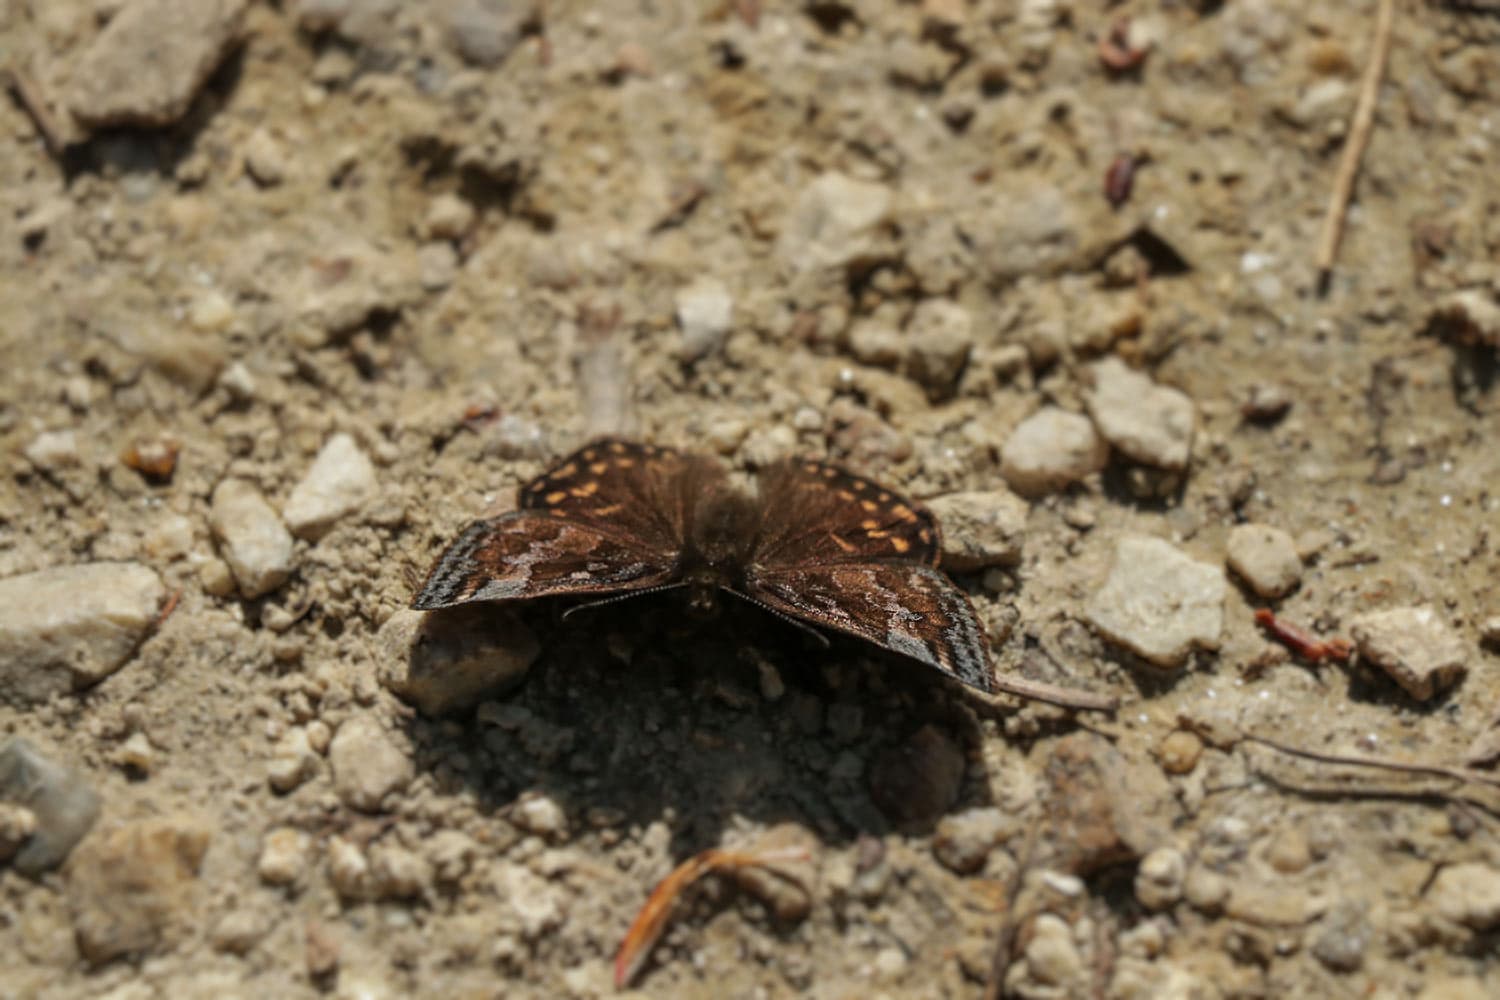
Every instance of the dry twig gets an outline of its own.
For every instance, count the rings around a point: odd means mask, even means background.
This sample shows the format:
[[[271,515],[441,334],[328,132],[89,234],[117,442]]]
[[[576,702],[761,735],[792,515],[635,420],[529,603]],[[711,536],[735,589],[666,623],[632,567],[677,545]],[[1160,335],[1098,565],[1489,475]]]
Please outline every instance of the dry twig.
[[[26,71],[18,66],[11,66],[5,73],[9,87],[15,94],[22,107],[32,119],[42,136],[50,154],[54,156],[61,155],[67,144],[62,130],[39,86]]]
[[[1359,165],[1373,128],[1375,109],[1391,43],[1395,0],[1380,0],[1372,45],[1347,139],[1330,198],[1317,251],[1316,265],[1320,287],[1326,288],[1342,234],[1345,219]]]
[[[1113,712],[1118,708],[1118,699],[1112,696],[1092,693],[1012,676],[995,676],[993,680],[998,690],[1023,698],[1045,702],[1068,709]],[[996,697],[983,694],[966,687],[964,693],[991,707],[1003,707]]]

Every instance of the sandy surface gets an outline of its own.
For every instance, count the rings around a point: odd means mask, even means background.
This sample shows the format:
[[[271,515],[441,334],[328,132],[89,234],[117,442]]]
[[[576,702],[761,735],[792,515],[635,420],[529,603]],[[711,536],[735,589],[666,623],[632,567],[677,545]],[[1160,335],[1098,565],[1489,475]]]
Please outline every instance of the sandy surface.
[[[237,2],[13,3],[0,10],[0,49],[50,108],[66,150],[51,154],[19,99],[0,103],[0,441],[1,737],[24,738],[29,770],[0,786],[0,997],[606,996],[624,930],[657,881],[698,850],[800,843],[809,857],[692,888],[634,986],[658,997],[979,997],[1004,944],[1005,991],[1020,997],[1481,997],[1499,994],[1500,862],[1492,784],[1298,760],[1255,741],[1457,767],[1484,756],[1497,704],[1497,343],[1500,339],[1500,51],[1490,6],[1399,3],[1396,37],[1345,239],[1325,296],[1311,261],[1369,40],[1376,4],[1079,2],[551,3]],[[561,455],[601,432],[711,452],[744,469],[793,453],[840,461],[911,497],[976,514],[949,538],[983,554],[986,510],[1020,530],[955,578],[972,596],[1002,671],[1120,697],[1117,716],[976,701],[929,670],[849,642],[825,651],[747,607],[713,630],[689,629],[668,596],[562,620],[552,605],[452,619],[436,637],[404,606],[441,545]],[[1047,405],[1089,416],[1112,445],[1100,470],[1089,424],[1075,470],[1011,494],[1001,454],[1022,421]],[[1256,607],[1360,649],[1345,663],[1297,659],[1253,621]],[[1139,535],[1168,543],[1158,576],[1114,579]],[[1110,412],[1099,383],[1112,355],[1147,377]],[[407,673],[437,648],[454,672],[419,688]],[[1106,198],[1106,174],[1122,155],[1137,165],[1118,206]],[[1106,70],[1098,44],[1112,35],[1138,66]],[[149,3],[151,30],[106,28]]]

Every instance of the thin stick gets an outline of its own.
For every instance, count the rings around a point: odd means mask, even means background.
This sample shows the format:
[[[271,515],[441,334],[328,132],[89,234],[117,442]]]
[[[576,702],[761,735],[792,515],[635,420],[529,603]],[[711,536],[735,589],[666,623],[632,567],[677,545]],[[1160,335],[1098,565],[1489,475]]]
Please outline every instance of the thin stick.
[[[1347,140],[1331,194],[1317,251],[1316,265],[1320,287],[1326,288],[1341,238],[1345,219],[1359,165],[1373,128],[1375,109],[1390,47],[1394,18],[1395,0],[1380,0],[1374,37]]]
[[[1028,828],[1026,840],[1007,886],[1007,906],[1005,916],[1002,922],[983,996],[985,1000],[1000,1000],[1005,994],[1004,981],[1010,965],[1018,924],[1016,912],[1023,881],[1033,862],[1041,824],[1039,814],[1034,816]]]
[[[1046,702],[1064,708],[1113,712],[1118,708],[1118,699],[1112,696],[1097,694],[1011,676],[997,676],[992,679],[999,690],[1027,699]],[[1004,707],[996,698],[966,687],[965,692],[980,701],[992,707]]]
[[[1443,765],[1412,762],[1383,757],[1325,752],[1300,748],[1258,735],[1243,735],[1243,740],[1264,745],[1285,754],[1325,763],[1370,767],[1393,771],[1443,777],[1500,788],[1500,779],[1474,770]]]
[[[13,65],[5,72],[9,85],[41,134],[50,154],[54,156],[61,155],[66,146],[61,130],[38,86],[26,71]]]

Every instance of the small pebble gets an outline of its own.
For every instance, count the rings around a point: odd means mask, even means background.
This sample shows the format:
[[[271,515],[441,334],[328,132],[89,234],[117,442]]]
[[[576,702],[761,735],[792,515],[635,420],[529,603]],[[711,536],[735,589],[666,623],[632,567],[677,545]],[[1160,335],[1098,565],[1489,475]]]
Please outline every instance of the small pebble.
[[[118,748],[114,759],[119,766],[143,776],[151,774],[155,763],[155,751],[145,733],[135,732]]]
[[[1178,775],[1190,773],[1195,767],[1203,751],[1203,742],[1198,735],[1189,730],[1179,729],[1167,735],[1159,745],[1157,753],[1163,769],[1168,774]]]
[[[1178,390],[1158,385],[1148,377],[1130,368],[1118,358],[1109,357],[1091,366],[1094,385],[1085,398],[1089,412],[1103,437],[1116,449],[1133,461],[1161,469],[1180,470],[1188,466],[1195,425],[1193,404],[1187,396]]]
[[[1289,392],[1284,386],[1274,384],[1268,385],[1259,384],[1252,386],[1246,399],[1241,408],[1241,416],[1249,422],[1259,424],[1274,424],[1285,416],[1292,406],[1292,398]]]
[[[521,935],[526,941],[536,941],[563,921],[566,911],[561,891],[522,865],[510,863],[499,863],[493,881],[496,894],[511,910],[520,923]]]
[[[423,896],[431,883],[433,875],[431,867],[424,858],[399,845],[382,843],[370,848],[369,857],[374,891],[380,898],[393,899],[409,899]]]
[[[1278,528],[1255,524],[1240,524],[1231,529],[1227,544],[1227,561],[1230,569],[1246,582],[1258,596],[1268,599],[1278,598],[1292,591],[1301,580],[1302,563],[1292,536]]]
[[[1034,979],[1045,986],[1064,987],[1081,980],[1084,974],[1084,963],[1074,941],[1071,927],[1062,918],[1050,913],[1043,913],[1036,918],[1032,925],[1032,936],[1024,952],[1027,970]]]
[[[917,305],[905,331],[907,373],[936,397],[945,397],[951,394],[973,349],[974,339],[972,316],[966,308],[945,299],[925,299]]]
[[[282,517],[294,535],[306,538],[318,538],[341,519],[358,510],[377,493],[378,485],[374,465],[350,435],[338,432],[327,441],[302,479],[293,490],[282,511]]]
[[[778,241],[777,254],[796,272],[843,267],[867,255],[877,244],[880,230],[888,218],[893,198],[890,188],[873,182],[857,180],[836,172],[827,172],[814,179],[796,198]]]
[[[1056,492],[1104,467],[1108,458],[1108,444],[1100,437],[1089,417],[1049,406],[1041,409],[1018,425],[1001,448],[1001,473],[1011,487],[1023,496],[1037,497]]]
[[[274,791],[285,794],[295,789],[317,773],[319,758],[311,747],[306,730],[301,727],[293,727],[286,732],[277,743],[267,770],[268,782]]]
[[[29,442],[22,453],[32,465],[45,472],[53,472],[78,466],[82,462],[76,433],[70,429],[43,432]]]
[[[58,764],[43,756],[25,739],[17,737],[0,744],[0,800],[29,813],[34,823],[26,841],[12,857],[12,866],[22,874],[33,875],[58,867],[93,825],[100,811],[100,799],[78,771]],[[17,831],[25,826],[24,818],[16,815]]]
[[[411,760],[376,721],[362,714],[345,721],[332,738],[329,749],[329,759],[333,772],[334,787],[340,799],[351,808],[368,812],[378,811],[386,796],[404,789],[415,775]]]
[[[456,240],[466,236],[474,223],[476,215],[473,205],[467,200],[451,193],[443,193],[434,198],[429,205],[423,221],[423,228],[427,237],[442,240]]]
[[[1195,648],[1217,648],[1222,630],[1226,580],[1220,568],[1196,561],[1163,539],[1129,534],[1119,541],[1111,574],[1086,604],[1085,617],[1100,633],[1157,666],[1170,669],[1180,667]]]
[[[265,836],[257,866],[258,875],[262,881],[270,885],[283,886],[291,885],[301,879],[308,866],[312,849],[312,838],[301,830],[287,827],[279,827],[268,832]]]
[[[1459,681],[1467,672],[1468,649],[1463,641],[1431,607],[1417,606],[1370,612],[1356,617],[1349,626],[1361,658],[1379,666],[1416,700],[1425,701]]]
[[[1139,864],[1134,882],[1135,895],[1139,902],[1149,910],[1156,911],[1169,908],[1182,898],[1186,871],[1186,862],[1180,851],[1172,848],[1158,848],[1145,856]]]
[[[732,326],[733,314],[733,300],[724,284],[716,279],[702,278],[693,284],[678,291],[675,300],[676,317],[681,331],[681,355],[684,361],[694,362],[719,351]]]
[[[232,955],[245,955],[255,948],[271,929],[268,916],[261,911],[250,909],[235,909],[225,914],[214,926],[210,934],[210,941],[215,950]]]
[[[1017,829],[1014,821],[994,806],[968,810],[954,815],[944,816],[938,823],[933,840],[933,851],[938,860],[948,868],[961,874],[971,874],[983,868],[991,852],[998,843]]]
[[[1485,619],[1480,627],[1480,637],[1482,642],[1491,648],[1500,647],[1500,614]]]
[[[244,152],[244,162],[247,173],[262,187],[270,187],[280,184],[287,176],[288,164],[286,153],[281,142],[266,128],[256,128],[246,141]]]
[[[345,900],[360,900],[373,898],[375,885],[368,858],[358,846],[343,837],[331,837],[327,845],[327,864],[329,879],[338,895]]]
[[[1267,851],[1267,860],[1273,869],[1283,874],[1296,874],[1305,870],[1311,863],[1311,854],[1305,834],[1298,825],[1283,826],[1273,837]]]
[[[945,571],[971,572],[995,566],[1014,566],[1021,562],[1026,525],[1030,510],[1029,503],[1007,490],[994,490],[983,492],[962,492],[938,497],[929,502],[929,507],[940,523],[943,544],[941,564]]]
[[[540,793],[526,793],[516,803],[511,815],[512,822],[521,829],[556,841],[566,837],[568,830],[568,822],[565,810],[552,798]]]
[[[488,605],[448,609],[430,614],[407,609],[396,611],[381,627],[375,639],[380,683],[424,714],[433,717],[472,707],[478,702],[521,681],[540,654],[540,644],[533,632],[510,612]]]
[[[9,862],[37,830],[38,824],[35,814],[23,806],[0,801],[0,864]]]
[[[448,36],[450,44],[465,62],[488,70],[499,66],[520,42],[527,24],[535,14],[531,3],[514,0],[458,0],[447,8]]]
[[[1230,894],[1230,885],[1227,879],[1219,873],[1199,864],[1189,871],[1184,882],[1183,893],[1188,903],[1201,912],[1212,915],[1220,912],[1225,904]]]
[[[1500,925],[1500,869],[1482,862],[1471,861],[1448,865],[1438,872],[1427,894],[1427,902],[1444,919],[1481,931],[1487,931]]]
[[[1314,940],[1310,950],[1316,960],[1332,971],[1342,973],[1356,972],[1361,968],[1372,936],[1372,931],[1366,918],[1364,906],[1357,903],[1344,903],[1335,907],[1325,919],[1323,928]]]
[[[250,598],[261,596],[280,586],[289,577],[293,567],[293,539],[278,515],[254,486],[244,480],[229,479],[220,483],[213,493],[210,511],[210,524],[221,545],[221,553],[232,572],[243,596]]]

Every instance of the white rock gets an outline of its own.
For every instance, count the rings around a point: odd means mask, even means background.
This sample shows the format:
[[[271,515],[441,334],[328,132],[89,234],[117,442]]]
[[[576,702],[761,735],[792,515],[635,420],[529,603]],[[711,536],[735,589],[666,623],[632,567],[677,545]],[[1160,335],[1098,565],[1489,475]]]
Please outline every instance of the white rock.
[[[370,850],[369,857],[374,890],[379,897],[390,899],[408,899],[423,896],[432,880],[432,869],[426,860],[398,844],[379,843]]]
[[[135,732],[120,746],[114,755],[115,762],[122,767],[142,775],[149,775],[155,765],[155,749],[143,732]]]
[[[155,571],[136,563],[91,563],[51,568],[0,580],[0,698],[22,706],[94,684],[121,668],[153,626],[166,591]]]
[[[984,865],[994,847],[1006,836],[1014,832],[1016,825],[1007,814],[995,807],[974,808],[957,814],[943,817],[938,823],[933,840],[933,852],[940,862],[955,872],[967,874],[979,871]]]
[[[703,278],[678,291],[675,298],[676,317],[682,333],[681,355],[685,361],[697,361],[719,350],[732,325],[733,300],[723,283],[713,278]]]
[[[798,272],[846,265],[869,253],[875,245],[879,227],[885,222],[891,207],[892,195],[888,188],[879,184],[855,180],[837,172],[829,172],[818,177],[801,192],[779,239],[778,255]]]
[[[318,537],[340,519],[358,510],[376,494],[377,484],[374,465],[349,434],[339,433],[328,440],[301,481],[294,489],[283,509],[283,519],[298,537]]]
[[[7,863],[37,830],[37,819],[34,813],[23,806],[0,802],[0,864]]]
[[[469,201],[452,193],[442,193],[432,200],[424,217],[423,228],[429,238],[445,240],[459,239],[468,233],[475,220],[475,210]]]
[[[1441,916],[1448,920],[1479,930],[1488,930],[1500,924],[1500,869],[1481,862],[1462,862],[1444,867],[1437,875],[1428,894],[1428,900]]]
[[[1468,650],[1464,642],[1431,607],[1417,606],[1370,612],[1355,618],[1349,627],[1361,657],[1376,664],[1394,679],[1416,700],[1426,700],[1463,677],[1467,669]]]
[[[1094,384],[1085,397],[1087,407],[1100,432],[1108,442],[1130,459],[1142,464],[1170,470],[1182,470],[1190,459],[1195,420],[1192,401],[1179,390],[1159,385],[1113,356],[1090,366]]]
[[[1036,497],[1055,492],[1103,468],[1108,460],[1108,446],[1086,416],[1048,405],[1026,419],[1010,434],[1001,451],[1001,472],[1011,487],[1024,496]]]
[[[333,771],[335,790],[344,804],[362,811],[377,811],[387,795],[405,788],[414,776],[413,764],[406,754],[374,720],[366,716],[356,716],[341,724],[330,743],[329,758]]]
[[[332,837],[327,844],[327,862],[329,878],[339,896],[347,901],[373,898],[375,891],[374,879],[367,856],[357,845],[342,837]]]
[[[1020,562],[1029,508],[1028,502],[1006,490],[949,494],[933,499],[928,505],[938,520],[942,534],[942,565],[945,570],[967,572],[998,565],[1014,565]]]
[[[374,642],[378,657],[377,675],[382,684],[429,717],[471,707],[484,698],[522,680],[539,655],[541,646],[532,631],[510,612],[490,606],[450,609],[438,616],[408,609],[397,610],[381,627]]]
[[[244,480],[230,479],[220,483],[213,493],[210,512],[210,524],[221,545],[221,553],[228,564],[243,595],[248,598],[258,597],[276,588],[287,579],[293,569],[293,539],[274,510],[254,486]]]
[[[507,901],[519,919],[522,936],[531,942],[563,922],[564,907],[559,891],[523,866],[504,862],[498,868],[494,880],[495,889],[500,898]]]
[[[520,829],[556,840],[566,835],[568,826],[566,813],[558,803],[550,797],[539,793],[527,793],[517,802],[511,816],[512,822]]]
[[[1186,863],[1182,854],[1175,849],[1164,847],[1151,851],[1139,863],[1134,882],[1134,888],[1137,899],[1149,910],[1162,910],[1174,905],[1183,895],[1186,872]]]
[[[306,870],[312,849],[312,839],[307,833],[291,827],[281,827],[269,831],[265,836],[257,866],[258,875],[266,884],[282,886],[290,885],[298,881]]]
[[[196,330],[202,333],[221,333],[233,324],[236,314],[233,302],[221,291],[210,289],[195,299],[188,311],[188,322]],[[222,383],[225,373],[221,373],[220,378]]]
[[[1301,580],[1302,564],[1294,539],[1286,532],[1270,526],[1255,524],[1240,524],[1231,529],[1227,544],[1227,561],[1230,569],[1243,579],[1259,597],[1277,598],[1293,590]]]
[[[268,129],[262,127],[254,130],[246,141],[244,156],[245,170],[263,187],[275,186],[285,179],[287,172],[287,155],[281,143]]]
[[[46,758],[24,738],[11,738],[0,746],[0,800],[28,810],[34,819],[33,829],[10,863],[16,870],[26,875],[35,875],[59,866],[94,823],[100,811],[100,800],[81,773]]]
[[[1062,918],[1050,913],[1043,913],[1033,922],[1032,937],[1025,949],[1026,969],[1035,980],[1048,986],[1065,986],[1081,980],[1084,970],[1082,958],[1073,939],[1071,928]]]
[[[26,446],[23,453],[27,460],[40,470],[51,471],[78,466],[81,457],[75,432],[70,429],[42,432]]]
[[[319,758],[312,748],[306,730],[301,727],[293,727],[286,732],[278,742],[267,770],[268,782],[276,792],[288,793],[317,773]]]
[[[1226,581],[1220,568],[1194,560],[1169,543],[1154,537],[1129,535],[1119,541],[1112,570],[1104,584],[1089,601],[1084,616],[1102,634],[1154,664],[1168,668],[1180,667],[1194,647],[1217,648],[1221,632]]]

